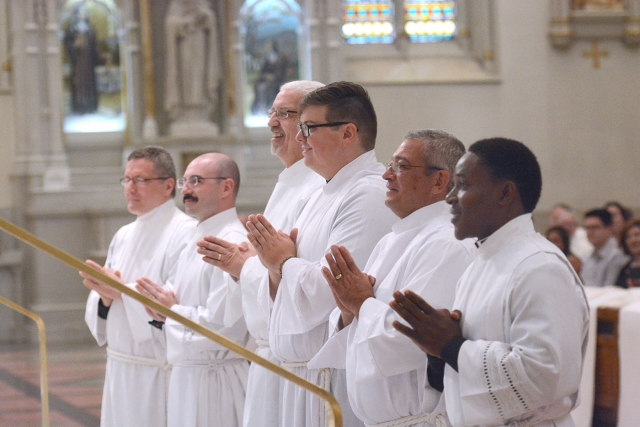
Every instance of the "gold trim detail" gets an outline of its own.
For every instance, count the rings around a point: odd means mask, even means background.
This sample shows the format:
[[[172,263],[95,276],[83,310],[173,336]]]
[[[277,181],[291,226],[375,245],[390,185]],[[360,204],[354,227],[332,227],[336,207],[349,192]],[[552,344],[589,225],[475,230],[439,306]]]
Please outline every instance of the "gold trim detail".
[[[139,3],[141,19],[142,39],[143,66],[144,84],[145,89],[144,93],[145,101],[145,118],[155,118],[155,88],[153,79],[154,75],[154,71],[152,45],[152,39],[150,17],[149,0],[140,0]]]
[[[45,325],[41,317],[23,307],[16,304],[1,296],[0,297],[0,303],[17,312],[33,320],[36,324],[38,329],[40,358],[40,389],[42,405],[42,423],[43,427],[49,427],[50,423],[49,414],[50,416],[49,405],[48,378],[46,340],[46,334]]]
[[[593,59],[593,69],[599,69],[601,65],[600,58],[605,58],[609,57],[609,51],[605,50],[598,50],[599,44],[597,40],[591,40],[591,51],[583,51],[582,56],[584,58]]]
[[[230,340],[184,317],[160,304],[156,301],[148,298],[116,281],[63,251],[47,243],[25,230],[5,220],[0,217],[0,229],[35,248],[48,254],[75,270],[86,273],[97,280],[148,307],[154,311],[174,320],[179,323],[211,340],[242,357],[261,366],[266,369],[316,395],[326,402],[328,409],[329,427],[342,427],[342,414],[339,404],[332,394],[277,365],[263,358]]]
[[[494,57],[493,52],[490,50],[486,50],[483,55],[483,59],[489,61],[493,61]]]

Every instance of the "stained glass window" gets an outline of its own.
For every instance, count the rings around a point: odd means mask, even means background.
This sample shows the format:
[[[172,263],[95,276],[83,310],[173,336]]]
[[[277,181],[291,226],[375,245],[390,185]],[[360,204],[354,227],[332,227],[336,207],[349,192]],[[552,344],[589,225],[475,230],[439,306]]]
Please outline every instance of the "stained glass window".
[[[456,35],[456,6],[455,1],[437,0],[426,1],[412,0],[405,0],[405,30],[410,42],[419,43],[425,43],[446,41],[453,40]]]
[[[342,12],[342,34],[344,42],[348,44],[385,44],[392,43],[395,38],[393,1],[387,0],[368,0],[363,1],[351,0],[343,1]]]

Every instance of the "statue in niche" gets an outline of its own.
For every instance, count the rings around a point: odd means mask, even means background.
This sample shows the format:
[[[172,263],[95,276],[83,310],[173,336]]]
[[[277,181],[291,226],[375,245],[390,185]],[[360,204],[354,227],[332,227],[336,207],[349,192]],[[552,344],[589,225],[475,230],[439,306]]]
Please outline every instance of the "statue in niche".
[[[98,95],[96,81],[95,67],[100,65],[100,57],[95,33],[92,25],[87,16],[86,10],[80,6],[74,10],[72,19],[64,34],[63,43],[71,65],[71,77],[70,81],[71,97],[71,111],[80,114],[95,112],[98,107]]]
[[[273,39],[265,43],[263,56],[258,77],[254,86],[254,99],[251,110],[254,115],[263,115],[272,105],[274,100],[280,89],[280,86],[286,82],[291,72],[289,64],[288,54],[281,54],[278,48],[277,40]]]
[[[217,26],[215,15],[207,0],[172,0],[165,20],[166,42],[166,63],[165,108],[171,118],[170,135],[195,136],[208,136],[217,135],[219,127],[210,120],[218,101],[217,93],[221,74],[221,69],[218,59]]]

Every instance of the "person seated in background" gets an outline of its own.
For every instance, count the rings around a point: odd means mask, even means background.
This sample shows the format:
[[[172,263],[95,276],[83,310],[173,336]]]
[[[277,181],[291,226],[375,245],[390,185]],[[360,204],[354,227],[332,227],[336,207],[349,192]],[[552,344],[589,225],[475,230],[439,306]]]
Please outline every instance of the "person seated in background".
[[[555,226],[547,230],[545,236],[548,240],[554,244],[564,253],[574,270],[579,274],[582,266],[582,263],[580,259],[571,253],[569,245],[569,236],[566,230],[560,226]]]
[[[571,211],[570,206],[564,203],[556,203],[553,207],[550,213],[549,218],[549,225],[548,223],[549,228],[560,226],[560,221],[562,214],[566,213],[567,211]]]
[[[567,206],[564,211],[560,215],[558,225],[564,228],[569,235],[570,243],[569,250],[575,255],[583,262],[584,262],[586,258],[590,256],[593,250],[593,245],[588,241],[586,230],[582,227],[579,226],[577,216],[574,210]]]
[[[584,225],[589,241],[594,247],[592,254],[584,261],[581,272],[584,285],[596,287],[614,286],[617,276],[623,265],[627,264],[628,258],[620,249],[617,242],[613,236],[612,221],[611,213],[604,209],[592,209],[585,214]]]
[[[623,229],[626,223],[630,221],[633,217],[633,213],[628,209],[616,201],[610,201],[604,205],[604,209],[605,209],[611,214],[612,218],[612,222],[613,234],[616,240],[622,245],[622,241],[621,240]]]
[[[631,258],[627,264],[622,267],[615,283],[615,285],[623,288],[640,287],[640,219],[635,219],[628,223],[623,229],[620,244],[625,254],[629,255]]]

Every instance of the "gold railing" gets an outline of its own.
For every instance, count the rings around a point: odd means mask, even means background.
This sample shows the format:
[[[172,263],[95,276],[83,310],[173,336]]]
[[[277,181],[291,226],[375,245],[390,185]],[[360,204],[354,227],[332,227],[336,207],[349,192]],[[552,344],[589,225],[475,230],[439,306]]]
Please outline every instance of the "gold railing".
[[[38,315],[24,308],[1,296],[0,297],[0,303],[17,312],[33,320],[36,324],[38,328],[40,357],[40,385],[42,405],[42,423],[43,427],[49,427],[49,406],[48,383],[47,362],[46,339],[46,334],[44,322]]]
[[[170,318],[248,360],[261,366],[266,369],[316,395],[324,401],[328,408],[329,427],[342,427],[342,414],[339,404],[332,394],[277,365],[261,357],[230,340],[174,312],[155,301],[144,296],[116,281],[63,251],[41,240],[32,234],[1,218],[0,219],[0,229],[22,241],[52,256],[75,270],[84,272],[110,287],[135,300],[166,317]]]

